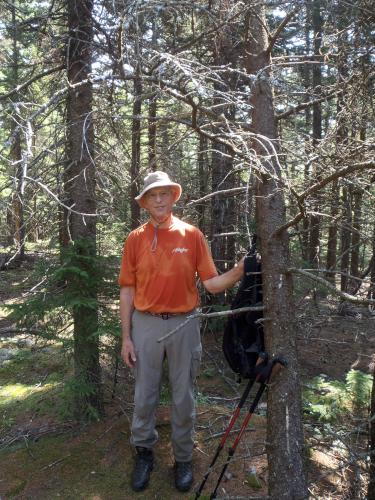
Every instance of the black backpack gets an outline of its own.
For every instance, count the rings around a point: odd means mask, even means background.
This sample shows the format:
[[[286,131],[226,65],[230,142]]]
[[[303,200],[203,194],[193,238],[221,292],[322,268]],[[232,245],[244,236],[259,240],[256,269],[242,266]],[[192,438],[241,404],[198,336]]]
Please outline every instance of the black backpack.
[[[259,372],[264,367],[267,362],[267,357],[264,351],[264,341],[263,326],[261,320],[263,313],[262,311],[251,311],[229,317],[224,331],[223,342],[223,351],[227,361],[231,368],[240,378],[251,379],[255,379]],[[248,255],[246,256],[244,266],[244,275],[232,304],[230,308],[234,309],[258,305],[262,305],[262,287],[261,264],[256,252],[255,243],[254,242]]]

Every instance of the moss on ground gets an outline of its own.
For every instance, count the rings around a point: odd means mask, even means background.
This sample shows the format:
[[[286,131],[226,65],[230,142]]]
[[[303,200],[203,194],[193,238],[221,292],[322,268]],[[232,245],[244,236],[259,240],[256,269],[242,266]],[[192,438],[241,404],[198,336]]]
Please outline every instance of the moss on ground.
[[[60,498],[67,499],[114,500],[133,499],[134,495],[129,484],[133,460],[129,439],[128,422],[124,416],[112,422],[108,421],[93,425],[84,432],[76,436],[68,435],[44,438],[36,442],[30,442],[24,449],[1,451],[0,456],[0,466],[4,480],[0,481],[0,497],[9,500],[18,498],[39,499],[37,500]],[[149,499],[171,500],[192,497],[191,493],[183,494],[176,492],[173,483],[172,465],[169,446],[162,443],[168,440],[166,433],[162,428],[161,433],[161,443],[157,445],[155,469],[151,477],[150,486],[145,492],[136,495],[140,500]]]

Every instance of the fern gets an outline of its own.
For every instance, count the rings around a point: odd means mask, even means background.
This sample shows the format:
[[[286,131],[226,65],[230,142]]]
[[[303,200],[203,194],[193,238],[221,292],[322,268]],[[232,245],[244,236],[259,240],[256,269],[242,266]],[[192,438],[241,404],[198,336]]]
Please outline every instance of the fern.
[[[337,380],[330,380],[324,375],[316,376],[310,383],[304,392],[304,411],[323,422],[332,423],[345,416],[354,414],[359,414],[368,407],[371,392],[372,380],[370,375],[357,370],[352,369],[346,375],[345,382]]]

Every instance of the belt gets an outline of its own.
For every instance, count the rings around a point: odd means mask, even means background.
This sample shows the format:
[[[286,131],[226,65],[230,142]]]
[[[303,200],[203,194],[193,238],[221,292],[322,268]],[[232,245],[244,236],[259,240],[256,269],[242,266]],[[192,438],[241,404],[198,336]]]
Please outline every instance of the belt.
[[[143,313],[151,315],[155,317],[158,317],[164,320],[167,320],[172,317],[178,316],[184,314],[188,314],[183,312],[179,313],[161,312],[163,313],[155,313],[148,311],[142,311]]]

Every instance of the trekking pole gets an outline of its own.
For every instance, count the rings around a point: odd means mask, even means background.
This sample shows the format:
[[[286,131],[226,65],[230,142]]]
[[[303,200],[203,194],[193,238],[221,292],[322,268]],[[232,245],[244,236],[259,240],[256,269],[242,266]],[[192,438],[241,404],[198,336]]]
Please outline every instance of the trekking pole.
[[[252,378],[250,378],[248,383],[232,416],[229,423],[227,428],[219,444],[214,456],[204,477],[196,493],[195,500],[199,498],[206,482],[208,478],[212,471],[214,465],[221,452],[230,433],[250,392],[251,388],[261,375],[262,371],[266,368],[266,364],[268,359],[268,355],[264,352],[260,352],[256,365],[256,375]]]
[[[212,471],[214,465],[221,452],[224,447],[226,441],[237,419],[244,404],[255,381],[255,379],[250,379],[241,398],[231,418],[228,426],[218,446],[214,456],[204,477],[197,491],[195,496],[195,500],[199,498],[207,480]]]
[[[281,366],[286,366],[286,362],[275,359],[271,364],[269,369],[266,369],[265,373],[260,375],[261,380],[261,384],[252,403],[250,407],[247,415],[231,448],[229,449],[227,459],[223,467],[215,488],[213,492],[210,496],[210,500],[215,499],[218,488],[229,464],[232,458],[241,439],[243,434],[253,415],[257,407],[263,393],[267,387],[268,381],[270,380],[275,365],[278,364]]]

